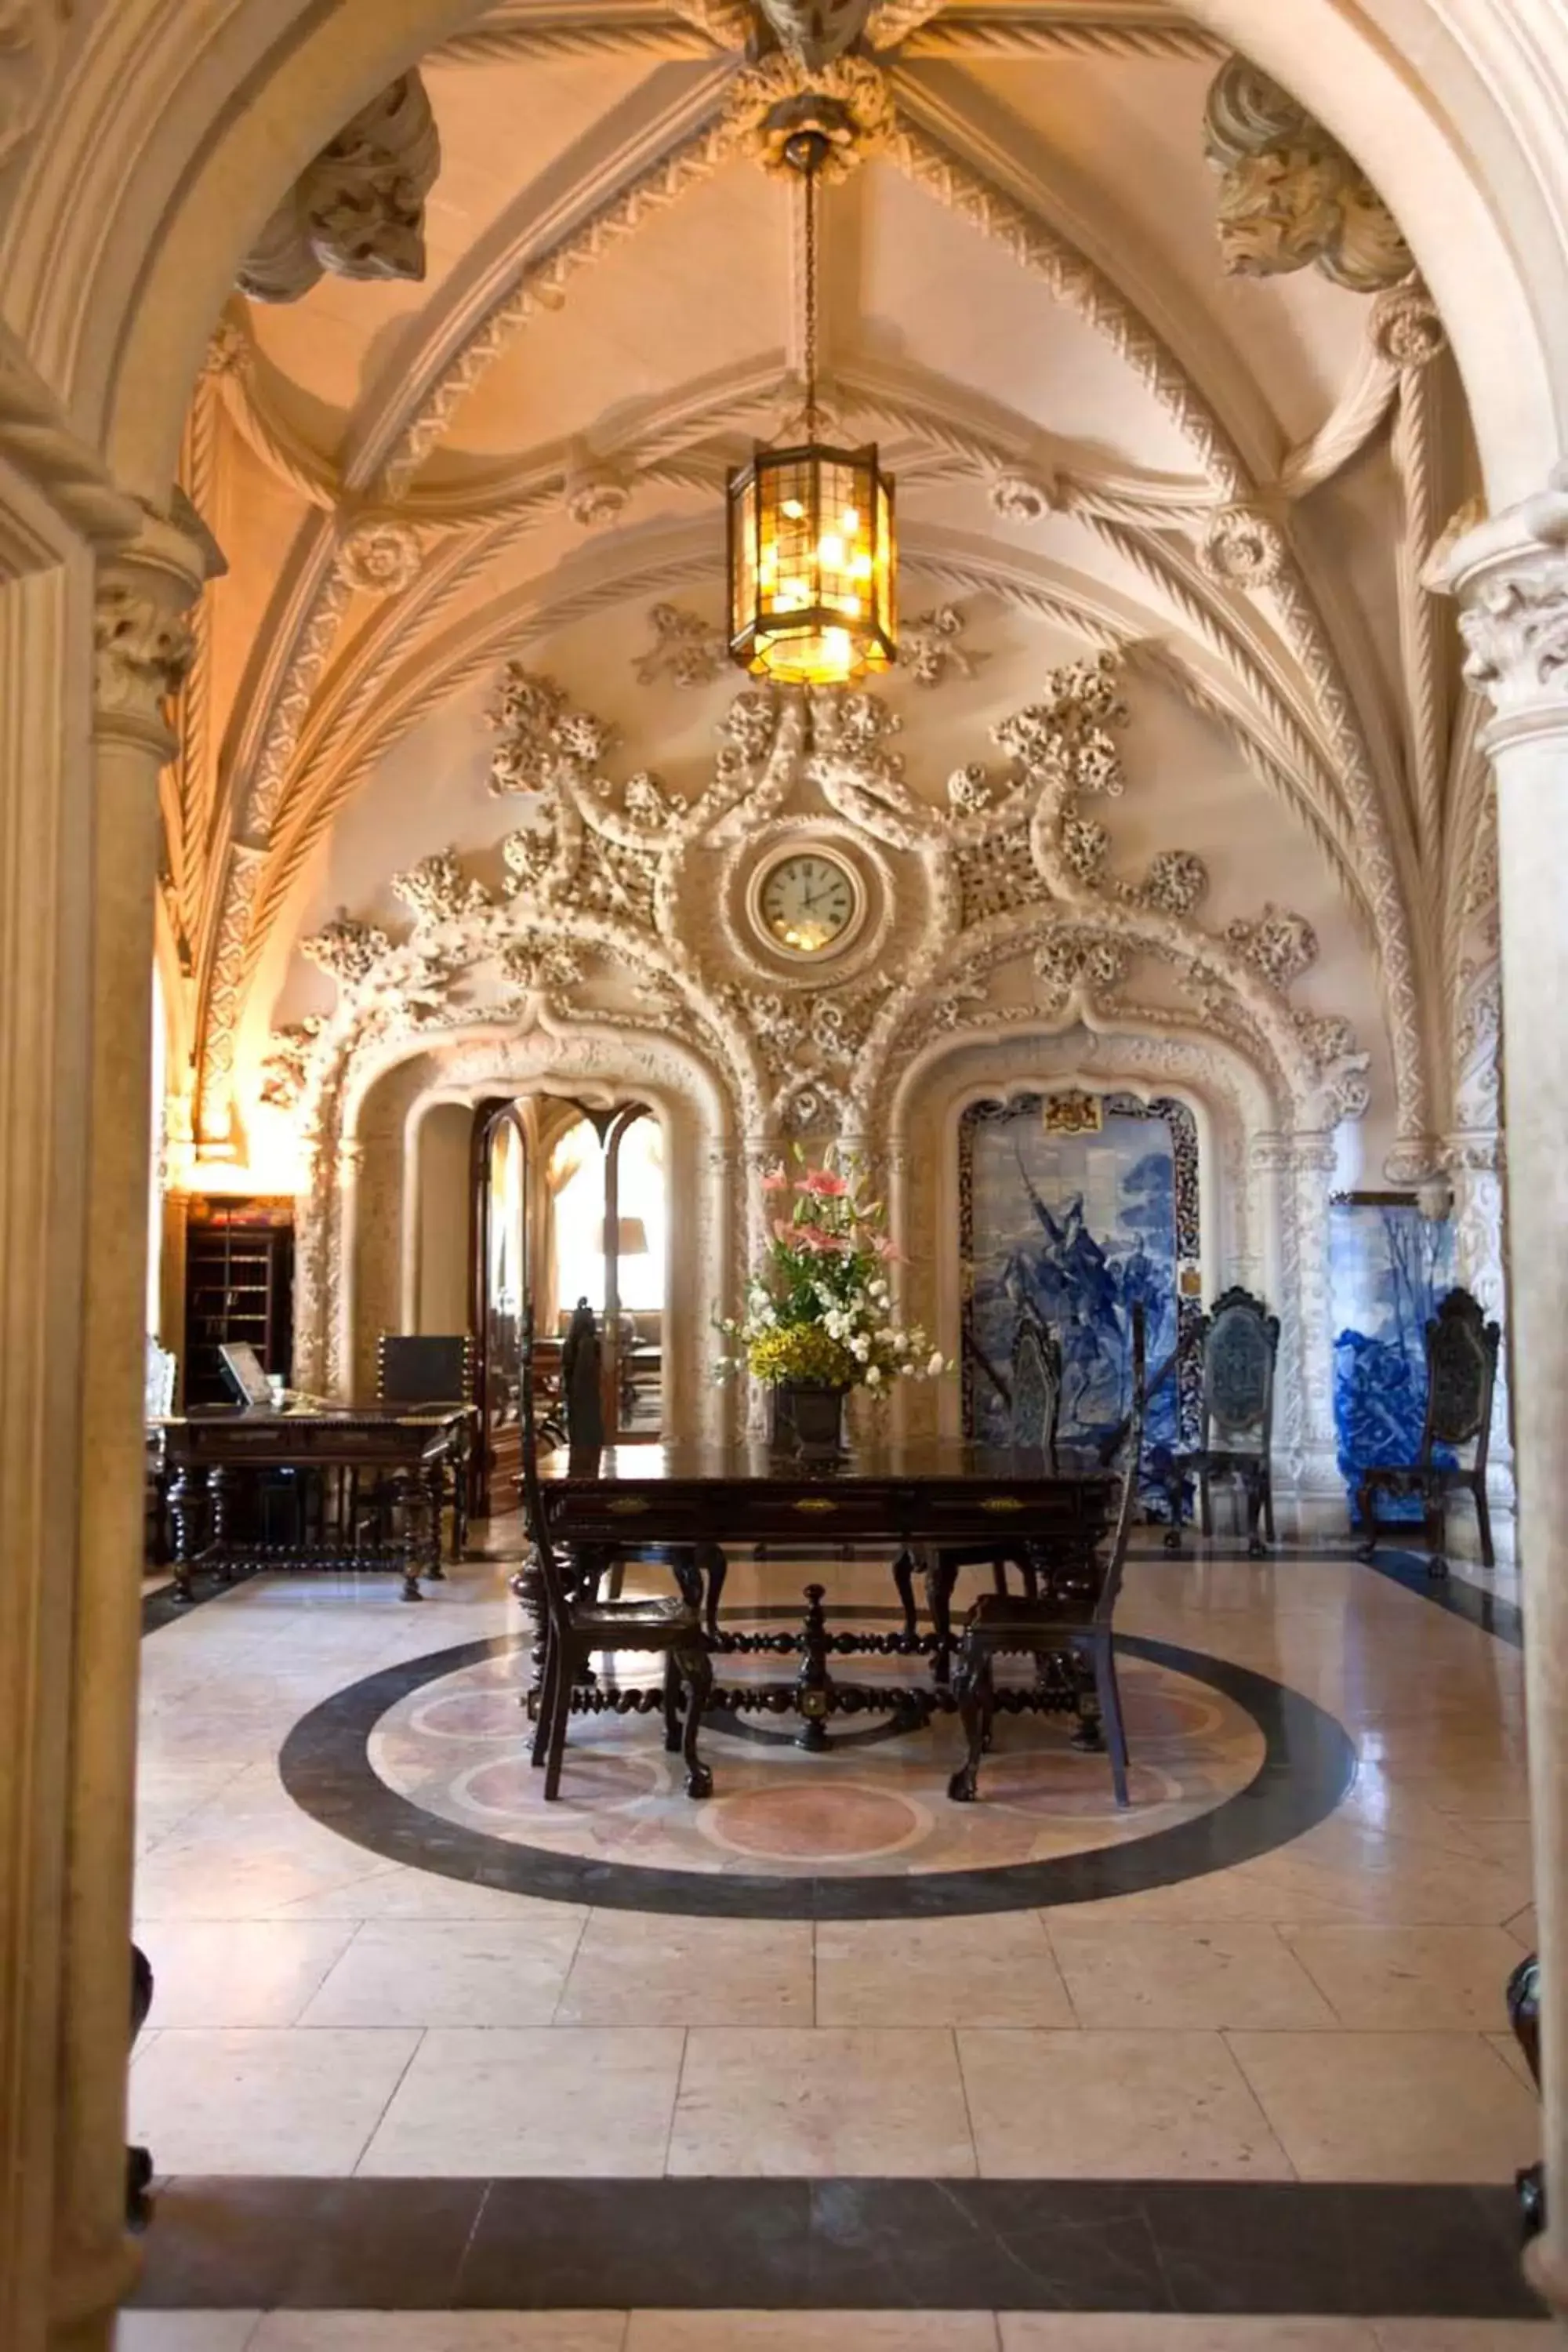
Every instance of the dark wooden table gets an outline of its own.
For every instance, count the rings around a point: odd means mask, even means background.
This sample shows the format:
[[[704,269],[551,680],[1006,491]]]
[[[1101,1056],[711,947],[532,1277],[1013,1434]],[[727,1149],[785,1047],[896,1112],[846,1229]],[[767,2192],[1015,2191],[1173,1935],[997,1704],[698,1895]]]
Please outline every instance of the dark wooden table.
[[[992,1549],[1059,1568],[1089,1562],[1108,1525],[1118,1489],[1117,1476],[1092,1453],[1063,1448],[1048,1454],[927,1441],[863,1447],[828,1465],[759,1446],[647,1443],[543,1457],[541,1476],[551,1530],[585,1584],[595,1581],[616,1555],[655,1547],[668,1549],[684,1591],[705,1607],[709,1638],[719,1652],[795,1654],[801,1663],[794,1685],[733,1685],[724,1699],[731,1706],[794,1706],[805,1718],[802,1745],[821,1747],[826,1716],[870,1706],[923,1717],[942,1703],[951,1643],[952,1552]],[[731,1549],[760,1546],[887,1548],[901,1605],[904,1625],[899,1633],[828,1633],[821,1585],[808,1586],[800,1630],[782,1634],[728,1633],[717,1615]],[[831,1655],[904,1655],[931,1659],[931,1682],[918,1689],[843,1685],[828,1671]],[[932,1631],[920,1633],[914,1598],[916,1571],[923,1575]]]
[[[199,1409],[153,1423],[175,1535],[175,1592],[181,1600],[192,1599],[191,1574],[197,1566],[225,1576],[257,1568],[395,1570],[404,1575],[403,1599],[421,1600],[420,1575],[441,1579],[441,1509],[449,1479],[459,1490],[471,1448],[474,1409],[468,1405],[351,1404],[325,1407]],[[276,1471],[368,1473],[389,1478],[405,1520],[401,1535],[366,1539],[352,1524],[346,1531],[328,1531],[324,1511],[315,1533],[303,1524],[298,1541],[269,1543],[235,1528],[235,1480],[250,1473]]]

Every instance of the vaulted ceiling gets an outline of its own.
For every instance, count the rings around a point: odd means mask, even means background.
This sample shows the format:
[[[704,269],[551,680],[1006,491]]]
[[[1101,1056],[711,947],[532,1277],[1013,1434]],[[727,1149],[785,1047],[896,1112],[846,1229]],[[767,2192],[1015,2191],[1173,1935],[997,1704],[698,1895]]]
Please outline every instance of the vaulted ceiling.
[[[1424,290],[1401,265],[1348,266],[1337,235],[1375,199],[1328,142],[1239,109],[1258,170],[1221,178],[1210,92],[1226,56],[1158,0],[882,0],[808,13],[791,1],[507,0],[418,66],[439,149],[406,121],[342,143],[363,184],[290,300],[233,295],[187,427],[183,481],[228,561],[205,604],[180,763],[166,780],[166,969],[178,969],[185,1090],[198,1135],[217,1147],[232,1131],[235,1038],[264,993],[335,821],[414,728],[540,636],[721,564],[725,468],[788,415],[799,385],[800,213],[791,184],[765,168],[766,104],[809,89],[839,93],[854,163],[823,200],[823,362],[829,408],[851,435],[879,438],[899,481],[909,605],[990,592],[1053,631],[1125,654],[1196,710],[1330,877],[1377,971],[1395,1129],[1409,1146],[1443,1125],[1457,1007],[1487,875],[1488,818],[1431,554],[1471,475],[1461,389]],[[423,250],[423,276],[402,276],[388,213]]]

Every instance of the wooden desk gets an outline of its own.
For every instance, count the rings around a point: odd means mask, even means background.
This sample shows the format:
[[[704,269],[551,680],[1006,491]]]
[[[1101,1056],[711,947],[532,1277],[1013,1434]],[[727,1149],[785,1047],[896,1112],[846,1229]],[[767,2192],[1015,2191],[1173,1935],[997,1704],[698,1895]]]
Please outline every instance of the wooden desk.
[[[420,1574],[441,1578],[440,1516],[447,1478],[465,1475],[474,1415],[471,1406],[353,1404],[324,1408],[196,1410],[154,1423],[175,1532],[175,1592],[183,1601],[193,1598],[190,1577],[197,1565],[230,1578],[237,1570],[276,1567],[364,1570],[396,1569],[404,1577],[403,1599],[420,1600]],[[284,1469],[305,1473],[331,1470],[371,1471],[390,1476],[405,1510],[405,1532],[395,1539],[362,1541],[356,1534],[304,1536],[295,1544],[272,1544],[237,1535],[232,1523],[233,1480],[239,1474]]]
[[[930,1654],[938,1685],[944,1683],[949,1652],[952,1574],[942,1567],[942,1553],[981,1548],[1035,1555],[1058,1570],[1089,1561],[1108,1526],[1120,1482],[1094,1454],[1064,1448],[1051,1454],[930,1442],[869,1446],[826,1467],[761,1445],[723,1447],[659,1442],[546,1455],[540,1465],[549,1528],[585,1580],[595,1579],[615,1552],[652,1546],[671,1547],[687,1597],[699,1600],[704,1574],[709,1638],[720,1651],[794,1650],[802,1659],[794,1701],[820,1746],[822,1717],[840,1707],[901,1706],[930,1712],[931,1694],[854,1691],[835,1685],[826,1669],[828,1654]],[[887,1546],[903,1609],[903,1632],[889,1635],[826,1633],[820,1586],[808,1587],[802,1630],[790,1635],[726,1633],[717,1621],[729,1548],[761,1544]],[[916,1568],[923,1569],[933,1633],[920,1634],[912,1594]]]

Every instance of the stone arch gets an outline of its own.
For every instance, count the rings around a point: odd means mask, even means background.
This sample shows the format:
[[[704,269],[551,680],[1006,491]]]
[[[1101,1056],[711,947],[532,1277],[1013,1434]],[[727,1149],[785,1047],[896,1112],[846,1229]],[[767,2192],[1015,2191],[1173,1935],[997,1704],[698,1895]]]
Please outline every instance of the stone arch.
[[[1184,1029],[1121,1029],[1103,1017],[1093,1025],[1073,1017],[1054,1029],[1041,1023],[982,1025],[936,1039],[903,1070],[889,1105],[885,1146],[894,1217],[915,1273],[906,1299],[910,1314],[927,1321],[945,1352],[956,1346],[960,1275],[954,1250],[943,1250],[942,1236],[956,1229],[956,1123],[966,1102],[1043,1081],[1053,1087],[1173,1097],[1191,1105],[1199,1128],[1202,1272],[1205,1297],[1235,1282],[1262,1292],[1283,1316],[1278,1421],[1280,1469],[1303,1503],[1341,1494],[1334,1469],[1331,1416],[1331,1348],[1326,1286],[1328,1167],[1320,1150],[1316,1173],[1322,1198],[1317,1228],[1321,1248],[1303,1257],[1304,1211],[1292,1181],[1300,1139],[1291,1134],[1289,1100],[1268,1073],[1230,1042]],[[932,1391],[919,1389],[905,1399],[912,1428],[933,1412]],[[921,1154],[911,1147],[916,1127],[939,1142]],[[956,1430],[956,1403],[944,1399],[942,1422]]]
[[[295,1297],[297,1378],[312,1376],[333,1393],[363,1392],[373,1374],[375,1336],[403,1320],[405,1228],[414,1209],[407,1141],[426,1106],[436,1101],[468,1100],[507,1088],[600,1095],[631,1092],[653,1104],[667,1135],[670,1182],[690,1209],[671,1248],[668,1296],[727,1312],[738,1283],[737,1238],[745,1220],[735,1190],[739,1156],[732,1107],[722,1083],[696,1050],[668,1036],[605,1022],[564,1024],[544,1016],[529,1026],[403,1040],[367,1054],[345,1079],[337,1149],[320,1154],[311,1192],[300,1204]],[[666,1356],[664,1407],[669,1425],[695,1434],[721,1434],[725,1400],[707,1378],[707,1316],[684,1316],[679,1336]]]

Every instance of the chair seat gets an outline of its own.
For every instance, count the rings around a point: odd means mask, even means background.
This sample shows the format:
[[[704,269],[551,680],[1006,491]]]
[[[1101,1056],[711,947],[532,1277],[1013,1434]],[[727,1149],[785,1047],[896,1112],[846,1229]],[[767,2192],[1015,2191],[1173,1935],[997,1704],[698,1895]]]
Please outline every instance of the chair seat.
[[[1362,1473],[1363,1484],[1379,1486],[1396,1492],[1419,1495],[1428,1486],[1442,1486],[1445,1483],[1468,1484],[1473,1479],[1475,1473],[1453,1465],[1409,1464],[1374,1464],[1367,1466]]]
[[[1212,1472],[1237,1471],[1246,1474],[1266,1467],[1267,1458],[1258,1448],[1241,1446],[1211,1446],[1206,1449],[1197,1449],[1172,1454],[1170,1461],[1172,1470],[1197,1472],[1206,1467]]]
[[[700,1613],[678,1596],[642,1599],[574,1603],[571,1612],[574,1633],[617,1636],[633,1644],[637,1638],[662,1633],[700,1633]]]
[[[985,1594],[979,1598],[964,1624],[965,1638],[972,1633],[996,1638],[1010,1635],[1037,1639],[1044,1644],[1092,1628],[1093,1594],[1086,1591],[1081,1611],[1075,1611],[1070,1601],[1064,1607],[1059,1600],[1047,1606],[1018,1595]]]

